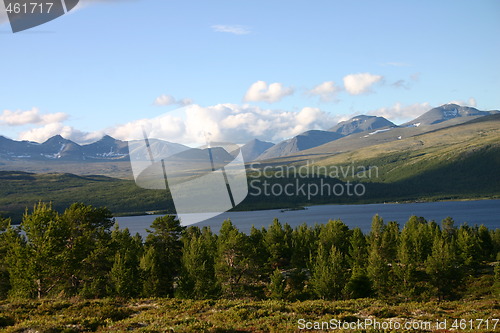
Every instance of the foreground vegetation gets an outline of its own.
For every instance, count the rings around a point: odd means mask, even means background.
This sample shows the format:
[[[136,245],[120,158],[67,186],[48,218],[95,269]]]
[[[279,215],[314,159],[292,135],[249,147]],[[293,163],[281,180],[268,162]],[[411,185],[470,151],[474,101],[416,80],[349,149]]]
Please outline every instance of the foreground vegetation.
[[[485,294],[498,294],[500,267],[496,262],[500,257],[500,229],[490,230],[483,226],[455,226],[451,217],[442,221],[442,225],[414,216],[401,228],[397,222],[386,223],[377,215],[373,217],[371,232],[366,236],[359,228],[351,229],[340,220],[331,220],[325,224],[311,227],[304,224],[293,229],[287,224],[282,225],[277,219],[267,228],[257,229],[252,227],[249,235],[242,233],[228,220],[222,224],[219,234],[215,234],[207,227],[182,227],[174,217],[169,215],[155,219],[145,240],[116,225],[109,210],[75,203],[60,214],[48,204],[38,203],[32,211],[25,214],[21,225],[17,227],[9,226],[9,220],[0,220],[0,262],[0,297],[30,298],[67,297],[101,298],[110,296],[127,297],[175,297],[196,299],[225,298],[284,299],[288,300],[323,299],[333,300],[370,297],[411,300],[454,299],[470,295],[475,284]]]
[[[7,332],[81,332],[87,331],[112,332],[140,331],[141,332],[288,332],[299,331],[299,320],[303,319],[310,322],[329,322],[333,320],[352,322],[369,320],[390,323],[408,323],[447,322],[447,329],[440,332],[451,331],[455,322],[460,328],[460,323],[470,323],[471,318],[475,329],[468,327],[454,331],[497,332],[491,324],[488,330],[485,323],[479,328],[480,319],[500,318],[500,303],[493,299],[472,300],[467,302],[459,301],[431,302],[406,302],[397,304],[375,299],[364,299],[335,301],[311,300],[307,301],[249,300],[191,300],[150,298],[142,299],[119,300],[115,299],[93,300],[72,299],[68,300],[57,300],[53,299],[0,302],[0,330]],[[411,329],[406,332],[430,332],[421,324],[423,329]],[[336,329],[335,332],[343,332],[347,330]],[[406,331],[400,328],[398,332]]]
[[[252,228],[250,235],[243,234],[229,221],[224,221],[218,235],[208,228],[182,227],[173,216],[159,217],[153,223],[145,240],[116,225],[109,210],[76,203],[60,214],[48,204],[40,203],[24,215],[22,224],[16,228],[10,225],[8,220],[0,219],[0,299],[0,328],[14,332],[23,332],[29,329],[50,332],[72,332],[98,330],[118,332],[133,329],[154,332],[172,328],[178,331],[278,331],[296,329],[298,319],[318,321],[338,319],[350,322],[370,318],[391,319],[391,321],[460,319],[494,319],[499,317],[500,275],[500,229],[490,230],[483,226],[455,225],[450,217],[440,224],[414,216],[401,228],[395,221],[386,223],[377,215],[373,217],[371,233],[364,235],[359,228],[351,229],[340,220],[330,220],[327,224],[310,227],[304,224],[294,229],[276,220],[267,228]]]

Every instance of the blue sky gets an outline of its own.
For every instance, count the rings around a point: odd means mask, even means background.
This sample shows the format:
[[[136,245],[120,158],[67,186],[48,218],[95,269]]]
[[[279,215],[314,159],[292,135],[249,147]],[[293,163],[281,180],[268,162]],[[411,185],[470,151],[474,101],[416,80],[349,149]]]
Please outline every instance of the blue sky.
[[[206,126],[219,139],[233,139],[240,143],[253,137],[275,141],[295,135],[307,129],[326,129],[338,121],[359,114],[381,115],[397,123],[414,118],[432,107],[453,101],[485,110],[500,109],[500,73],[498,57],[500,50],[500,1],[489,1],[185,1],[81,0],[77,10],[39,27],[13,34],[4,13],[0,13],[0,50],[2,63],[0,93],[0,134],[11,138],[41,141],[57,133],[79,142],[92,141],[106,132],[121,139],[130,139],[139,122],[168,121],[166,140],[194,141],[189,128]],[[172,110],[188,104],[181,122]]]

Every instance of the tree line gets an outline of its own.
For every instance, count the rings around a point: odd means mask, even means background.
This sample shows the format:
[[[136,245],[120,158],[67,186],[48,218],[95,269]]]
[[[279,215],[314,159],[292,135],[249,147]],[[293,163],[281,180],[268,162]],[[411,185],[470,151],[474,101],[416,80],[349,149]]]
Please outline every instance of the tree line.
[[[238,298],[303,300],[308,299],[341,299],[371,297],[419,300],[433,298],[457,298],[463,296],[470,282],[481,275],[493,294],[500,292],[500,267],[497,262],[500,258],[500,229],[490,230],[484,226],[455,225],[451,218],[444,219],[440,225],[412,215],[402,228],[396,221],[385,223],[379,215],[373,216],[371,232],[365,234],[358,228],[351,229],[340,220],[331,220],[325,224],[310,226],[304,224],[294,228],[275,219],[269,227],[260,229],[252,227],[250,234],[241,233],[229,220],[224,221],[217,235],[207,227],[182,227],[174,216],[167,215],[154,220],[144,240],[139,234],[131,235],[128,229],[119,229],[108,209],[75,203],[60,214],[48,204],[39,203],[29,212],[25,213],[20,227],[11,226],[9,220],[0,218],[0,298],[81,297],[85,298],[120,297],[175,297],[195,299],[218,298]]]

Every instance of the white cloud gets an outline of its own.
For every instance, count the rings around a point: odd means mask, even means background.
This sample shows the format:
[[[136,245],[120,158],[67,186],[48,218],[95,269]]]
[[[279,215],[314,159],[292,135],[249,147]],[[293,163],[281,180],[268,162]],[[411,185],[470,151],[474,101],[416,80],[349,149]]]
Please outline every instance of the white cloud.
[[[475,98],[471,97],[468,101],[458,100],[454,100],[447,103],[452,104],[456,104],[462,106],[466,106],[475,107],[477,106],[477,102],[476,102]]]
[[[142,119],[105,130],[111,136],[124,140],[140,139],[143,135],[143,129],[147,130],[149,137],[161,139],[173,142],[188,144],[204,144],[208,136],[211,141],[245,143],[255,138],[270,141],[280,141],[311,129],[326,129],[337,123],[338,118],[316,108],[306,107],[298,112],[265,109],[249,105],[221,104],[205,107],[194,104],[165,114],[153,119]]]
[[[307,94],[317,96],[319,96],[321,100],[325,102],[334,100],[337,93],[341,91],[342,89],[336,85],[334,81],[327,81],[318,85],[311,90],[308,91]]]
[[[402,123],[408,121],[417,117],[430,110],[432,107],[428,102],[421,103],[417,103],[410,105],[403,105],[397,101],[393,106],[380,108],[379,109],[368,112],[368,114],[373,115],[380,116],[388,119],[396,123]]]
[[[382,80],[383,76],[379,75],[375,75],[368,73],[359,73],[357,74],[349,74],[343,78],[344,86],[348,93],[352,95],[357,95],[371,92],[371,87],[376,83]]]
[[[176,102],[175,98],[172,96],[163,94],[161,95],[155,99],[154,104],[160,106],[165,106],[175,104]]]
[[[241,35],[248,34],[251,32],[249,28],[244,26],[238,25],[213,25],[211,28],[216,32],[222,32],[229,33],[237,35]]]
[[[194,104],[166,113],[158,117],[151,119],[141,119],[94,132],[83,132],[59,122],[55,122],[24,131],[19,135],[19,139],[42,142],[55,135],[59,134],[66,138],[78,143],[86,143],[93,142],[101,138],[105,133],[117,139],[126,140],[143,139],[143,129],[148,133],[148,137],[161,139],[178,143],[200,145],[205,144],[208,136],[210,141],[245,143],[255,138],[263,140],[277,142],[291,137],[312,129],[328,129],[340,120],[340,116],[334,116],[317,108],[305,107],[298,112],[266,109],[250,105],[221,104],[205,107]]]
[[[290,95],[294,94],[294,89],[290,87],[284,87],[282,83],[273,83],[269,85],[264,81],[257,81],[250,86],[244,97],[244,101],[251,102],[257,102],[262,101],[272,103],[279,101],[284,97]]]
[[[185,98],[177,100],[173,96],[164,94],[161,95],[155,99],[154,104],[158,106],[163,106],[174,105],[185,106],[193,103],[191,99]]]
[[[9,110],[4,110],[0,115],[0,125],[15,126],[21,126],[31,124],[47,124],[64,121],[68,118],[67,114],[61,112],[57,113],[45,114],[40,114],[39,108],[33,108],[29,110],[24,111],[20,110],[13,111]]]
[[[84,132],[77,130],[70,126],[65,125],[59,122],[51,123],[44,126],[32,129],[22,132],[19,136],[19,140],[25,140],[37,142],[43,142],[52,137],[56,135],[60,135],[65,138],[73,141],[79,143],[88,143],[96,141],[101,138],[105,133],[101,131],[98,131],[90,133]]]
[[[181,106],[186,106],[192,104],[193,104],[193,100],[188,98],[182,98],[184,99],[177,100],[177,104]]]
[[[156,138],[178,143],[191,144],[204,144],[208,136],[211,141],[219,141],[239,143],[244,143],[256,138],[271,141],[279,141],[296,135],[310,129],[325,129],[334,125],[340,119],[316,108],[306,107],[298,112],[264,109],[248,105],[221,104],[207,107],[192,105],[166,113],[153,119],[141,119],[99,131],[89,133],[80,131],[59,122],[50,124],[22,132],[18,139],[42,142],[55,135],[59,134],[78,143],[86,143],[95,141],[106,133],[117,139],[126,140],[142,139],[144,130],[148,131],[148,137]]]

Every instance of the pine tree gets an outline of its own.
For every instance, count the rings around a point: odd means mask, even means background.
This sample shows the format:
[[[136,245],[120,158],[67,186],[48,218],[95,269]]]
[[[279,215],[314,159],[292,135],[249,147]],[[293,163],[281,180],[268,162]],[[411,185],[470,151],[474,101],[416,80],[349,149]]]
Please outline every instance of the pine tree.
[[[133,237],[130,234],[128,229],[121,230],[117,227],[112,234],[112,240],[116,249],[113,265],[110,272],[110,276],[113,287],[113,294],[120,297],[134,297],[139,294],[141,287],[141,282],[139,268],[139,263],[142,252],[142,240],[139,234]]]
[[[305,223],[295,228],[292,233],[292,247],[291,268],[287,272],[287,287],[287,298],[292,300],[299,299],[304,299],[310,296],[306,288],[306,284],[312,267],[311,260],[317,251],[316,246],[316,239],[317,237],[313,229],[308,226]]]
[[[293,267],[300,269],[307,269],[312,255],[316,252],[316,238],[312,229],[304,223],[295,228],[294,232],[292,234],[292,253],[291,262]]]
[[[80,286],[78,294],[85,298],[102,298],[108,296],[113,289],[113,287],[109,278],[109,273],[112,269],[114,257],[114,250],[111,241],[111,235],[107,232],[101,231],[91,251],[82,262],[82,268],[80,274]]]
[[[476,230],[470,227],[466,224],[462,224],[458,230],[457,235],[457,244],[460,258],[466,267],[469,271],[476,268],[481,260],[482,256],[481,246],[479,237]]]
[[[399,243],[397,250],[397,263],[395,267],[395,272],[399,281],[399,290],[404,296],[409,297],[415,295],[416,289],[418,262],[417,256],[414,249],[414,245],[416,241],[416,234],[418,231],[415,227],[408,223],[402,230]]]
[[[348,255],[350,246],[349,242],[351,233],[347,225],[340,220],[329,220],[326,224],[321,226],[320,231],[318,236],[318,240],[323,246],[325,248],[329,249],[333,246],[345,256]]]
[[[479,241],[479,245],[481,256],[480,258],[485,261],[494,260],[496,255],[492,238],[488,228],[481,224],[477,230],[477,233]]]
[[[396,259],[399,235],[399,224],[391,220],[385,227],[382,236],[381,245],[382,255],[387,261],[391,263],[395,261]]]
[[[145,250],[140,262],[140,266],[143,278],[142,279],[143,283],[142,290],[142,296],[147,297],[161,297],[167,295],[169,290],[162,280],[162,276],[165,274],[162,265],[159,252],[156,247],[151,246],[145,246]]]
[[[349,298],[360,298],[372,296],[372,284],[367,274],[368,254],[367,244],[365,235],[362,232],[360,228],[355,228],[352,232],[350,240],[349,256],[350,264],[352,268],[352,273],[346,286],[346,292]]]
[[[369,236],[370,240],[370,246],[375,246],[379,248],[381,247],[382,241],[382,236],[385,229],[385,225],[383,219],[377,214],[372,218],[371,231]]]
[[[454,220],[450,217],[443,219],[442,222],[441,221],[443,237],[445,237],[447,239],[452,239],[456,237],[457,231],[454,225]]]
[[[255,267],[254,274],[262,279],[264,275],[268,275],[270,272],[270,268],[268,265],[268,261],[270,256],[264,240],[268,231],[263,227],[259,230],[252,225],[248,239],[250,250],[250,260],[254,263]]]
[[[224,295],[228,297],[233,298],[245,295],[244,291],[249,289],[253,281],[251,273],[254,265],[251,260],[251,247],[248,240],[248,236],[242,233],[234,226],[230,220],[225,220],[222,225],[217,240],[217,255],[215,264],[217,280],[221,287]]]
[[[180,224],[179,220],[176,220],[174,216],[168,215],[156,218],[151,225],[152,231],[147,229],[148,235],[146,239],[144,254],[141,259],[140,266],[143,273],[143,294],[147,297],[172,297],[174,294],[174,282],[179,273],[181,267],[182,247],[182,243],[180,239],[183,228]]]
[[[290,264],[291,256],[291,251],[292,231],[289,225],[285,223],[285,227],[284,229],[278,219],[274,219],[273,223],[268,229],[264,237],[264,244],[269,255],[268,260],[268,266],[273,270],[278,267],[281,268],[286,267]]]
[[[366,269],[356,266],[353,271],[347,283],[346,288],[346,293],[349,298],[364,298],[369,297],[373,294],[372,285],[371,281],[366,272]]]
[[[179,286],[178,293],[181,297],[198,299],[213,298],[217,297],[220,292],[220,286],[215,275],[216,238],[216,237],[211,231],[209,227],[204,227],[200,234],[198,227],[192,227],[198,230],[182,237],[184,243],[183,250],[181,276],[179,282]]]
[[[283,273],[278,269],[280,268],[276,268],[271,276],[269,286],[269,295],[271,299],[274,299],[281,300],[285,298],[286,280],[283,275]]]
[[[85,290],[86,297],[92,297],[92,293],[89,288],[90,283],[96,286],[96,281],[105,281],[108,276],[110,268],[110,261],[113,254],[111,250],[111,240],[110,229],[114,222],[111,212],[105,207],[96,208],[89,205],[85,205],[81,203],[74,203],[61,214],[60,218],[67,228],[68,234],[65,243],[64,258],[63,262],[64,290],[67,295],[75,295]],[[100,255],[96,257],[99,251],[103,251],[106,247],[110,249],[105,253],[107,259]],[[102,294],[103,290],[99,291],[95,290],[98,294]],[[92,260],[98,260],[101,262],[96,262]]]
[[[319,243],[317,255],[314,262],[313,271],[311,282],[312,287],[317,296],[323,299],[340,299],[347,280],[347,265],[344,257],[342,254],[333,244],[329,251],[327,251],[322,243]]]
[[[369,277],[375,293],[380,297],[385,297],[389,295],[389,291],[390,281],[389,282],[390,270],[389,263],[383,257],[380,250],[373,246],[371,246],[368,260],[367,273],[368,277]]]
[[[0,216],[0,299],[3,299],[7,297],[10,286],[10,281],[7,263],[7,258],[9,247],[9,233],[11,233],[11,229],[10,224],[11,223],[10,219],[4,219]]]
[[[34,208],[32,213],[25,212],[20,228],[24,233],[17,241],[13,243],[9,256],[9,274],[11,278],[12,294],[18,296],[43,298],[51,293],[58,293],[62,287],[64,274],[63,265],[65,257],[65,241],[68,236],[68,229],[54,209],[49,205],[42,203],[38,203]]]
[[[500,298],[500,264],[498,263],[497,263],[494,268],[494,282],[492,286],[492,293],[495,297]]]
[[[362,233],[361,229],[357,227],[357,228],[353,229],[350,239],[349,255],[349,259],[351,263],[352,268],[366,269],[367,264],[368,254],[367,243],[365,235]]]
[[[429,276],[431,286],[435,288],[436,295],[441,299],[448,297],[453,296],[455,290],[461,286],[462,272],[456,249],[453,243],[445,241],[441,235],[437,235],[434,240],[431,254],[426,261],[426,271]]]
[[[383,247],[383,234],[385,230],[385,225],[382,218],[377,215],[375,215],[372,220],[372,229],[369,237],[370,241],[368,259],[367,274],[370,279],[374,292],[380,297],[385,297],[389,295],[390,275],[390,267],[388,258],[383,256],[386,252]]]
[[[495,230],[490,230],[490,236],[492,241],[493,251],[493,260],[500,261],[500,228],[496,228]]]

